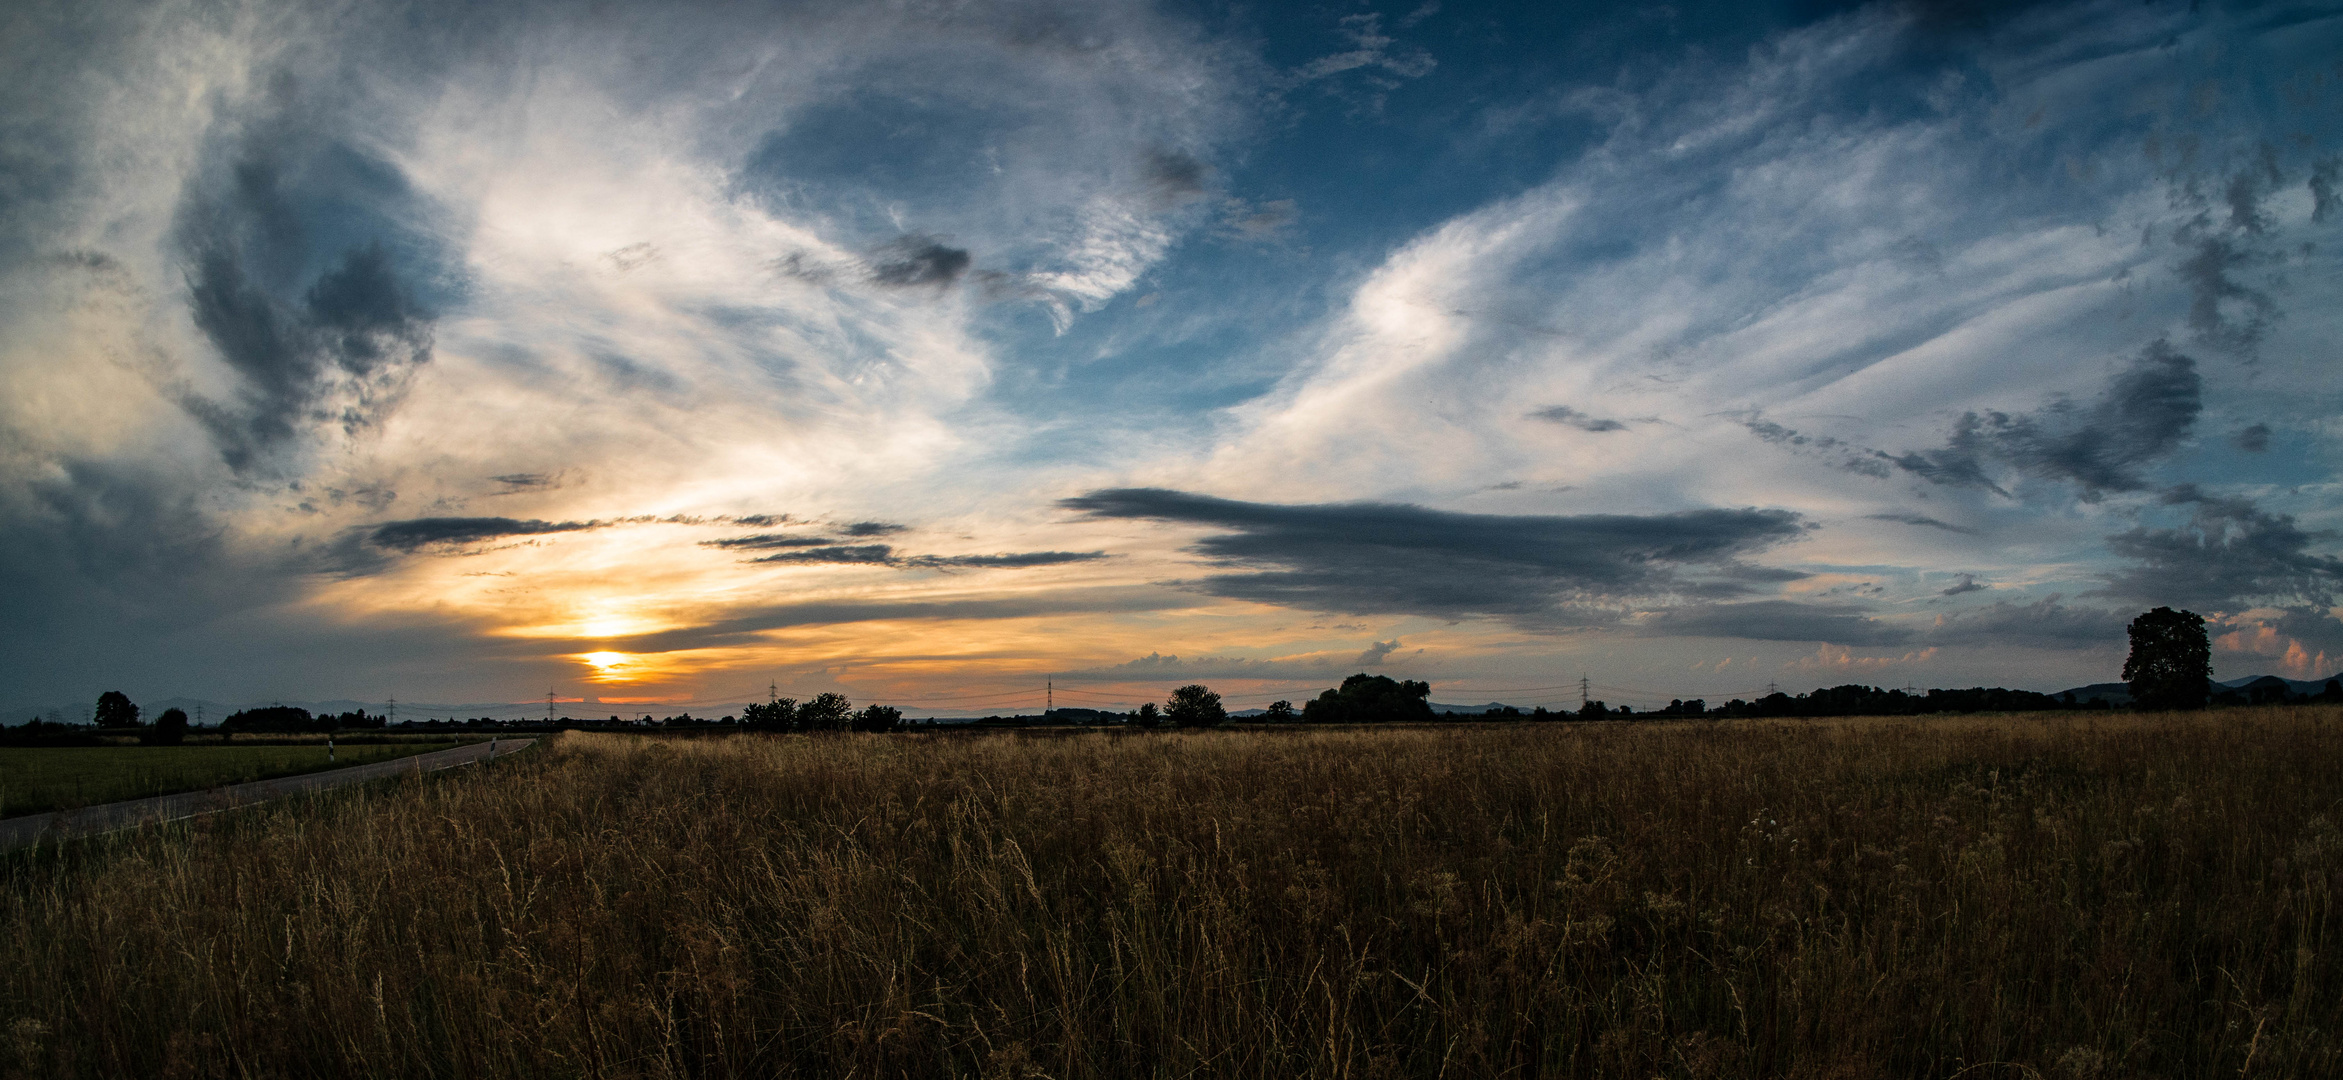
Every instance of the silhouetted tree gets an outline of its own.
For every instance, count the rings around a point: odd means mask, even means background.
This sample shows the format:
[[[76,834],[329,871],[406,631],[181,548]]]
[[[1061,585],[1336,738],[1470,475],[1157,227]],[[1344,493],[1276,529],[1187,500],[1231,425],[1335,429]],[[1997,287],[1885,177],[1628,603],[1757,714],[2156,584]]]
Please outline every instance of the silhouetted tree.
[[[798,726],[807,731],[837,731],[846,730],[854,712],[849,699],[844,695],[833,692],[825,692],[801,705],[797,711]]]
[[[1345,723],[1403,721],[1427,721],[1433,718],[1428,704],[1429,684],[1417,681],[1395,681],[1385,676],[1360,673],[1346,678],[1339,688],[1326,691],[1304,706],[1303,720],[1315,723]]]
[[[2129,627],[2130,652],[2122,671],[2136,706],[2149,709],[2190,709],[2203,707],[2208,699],[2211,669],[2209,644],[2201,616],[2160,606],[2134,619]]]
[[[1263,719],[1268,722],[1277,723],[1291,722],[1296,719],[1296,712],[1289,700],[1279,700],[1270,704],[1264,712]]]
[[[900,724],[902,717],[898,708],[872,704],[854,716],[852,727],[856,731],[884,733],[894,731]]]
[[[1225,722],[1227,715],[1221,697],[1201,684],[1191,684],[1174,689],[1165,708],[1165,714],[1170,721],[1181,727],[1209,727]]]
[[[114,728],[135,727],[140,724],[140,709],[120,691],[108,690],[97,699],[93,718],[96,725],[101,728]]]
[[[189,719],[184,711],[175,707],[166,710],[158,716],[152,728],[142,734],[140,741],[155,745],[180,745],[184,740],[189,727]]]
[[[222,720],[220,726],[223,732],[255,731],[260,732],[301,732],[313,730],[317,724],[307,709],[291,706],[270,706],[239,711]]]
[[[1157,706],[1153,702],[1142,703],[1135,716],[1134,723],[1139,727],[1152,729],[1160,725],[1161,717]]]
[[[743,711],[743,723],[760,729],[780,731],[787,731],[793,728],[797,720],[798,703],[793,698],[780,698],[772,702],[747,705]]]

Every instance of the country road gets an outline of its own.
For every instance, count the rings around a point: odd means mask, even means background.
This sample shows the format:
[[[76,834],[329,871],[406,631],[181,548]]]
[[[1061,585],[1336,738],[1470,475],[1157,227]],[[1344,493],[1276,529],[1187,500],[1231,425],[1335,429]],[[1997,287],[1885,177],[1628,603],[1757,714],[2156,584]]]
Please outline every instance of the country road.
[[[533,745],[533,737],[495,740],[335,770],[262,780],[232,786],[131,800],[0,820],[0,851],[9,851],[44,841],[92,835],[137,825],[173,821],[234,808],[289,795],[332,788],[410,772],[431,771],[483,761],[491,756],[504,757]]]

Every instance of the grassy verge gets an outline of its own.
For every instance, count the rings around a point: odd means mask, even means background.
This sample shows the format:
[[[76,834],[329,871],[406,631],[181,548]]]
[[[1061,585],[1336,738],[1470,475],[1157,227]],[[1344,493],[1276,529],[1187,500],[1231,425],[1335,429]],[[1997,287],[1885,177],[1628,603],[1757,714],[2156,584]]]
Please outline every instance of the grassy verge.
[[[337,746],[330,762],[322,737],[313,745],[231,745],[227,746],[0,748],[0,816],[14,816],[207,788],[360,764],[455,746],[453,741]]]
[[[2343,1071],[2343,984],[2335,906],[2343,878],[2343,712],[2300,707],[2200,715],[1138,734],[1082,738],[855,736],[669,741],[569,733],[492,770],[305,799],[1,863],[0,1048],[25,1075],[1168,1077],[1172,1076],[1995,1077],[2324,1077]]]

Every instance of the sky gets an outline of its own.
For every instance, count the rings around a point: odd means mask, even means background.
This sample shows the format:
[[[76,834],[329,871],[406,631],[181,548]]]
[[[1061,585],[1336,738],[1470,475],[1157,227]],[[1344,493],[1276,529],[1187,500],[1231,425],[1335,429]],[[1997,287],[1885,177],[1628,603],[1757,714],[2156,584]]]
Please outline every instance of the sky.
[[[0,705],[138,699],[572,702],[587,713],[840,692],[925,714],[1130,706],[1203,681],[1241,708],[1310,695],[1356,670],[1431,682],[1436,702],[1577,703],[1582,676],[1615,705],[1840,685],[2060,688],[2118,679],[2129,618],[2164,604],[2207,616],[2217,674],[2323,678],[2342,670],[2343,6],[2301,3],[1535,4],[306,2],[20,0],[0,16]]]

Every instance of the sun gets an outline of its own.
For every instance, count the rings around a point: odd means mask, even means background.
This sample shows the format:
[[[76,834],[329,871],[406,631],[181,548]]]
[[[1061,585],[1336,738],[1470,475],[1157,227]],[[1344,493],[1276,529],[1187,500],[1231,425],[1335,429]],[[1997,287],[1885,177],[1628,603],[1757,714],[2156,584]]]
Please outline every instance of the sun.
[[[597,674],[606,674],[634,659],[627,654],[617,652],[600,651],[583,654],[580,658],[597,669]]]

